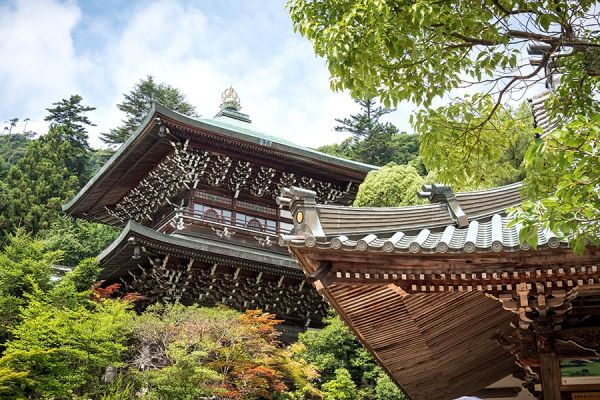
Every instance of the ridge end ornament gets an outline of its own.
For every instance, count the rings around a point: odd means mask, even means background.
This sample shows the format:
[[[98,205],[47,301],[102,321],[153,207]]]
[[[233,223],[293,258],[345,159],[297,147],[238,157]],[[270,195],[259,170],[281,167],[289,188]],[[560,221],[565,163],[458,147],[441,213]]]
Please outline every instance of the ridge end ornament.
[[[232,86],[224,90],[221,96],[221,103],[220,108],[223,110],[230,110],[237,111],[241,110],[241,105],[239,97],[236,91]]]

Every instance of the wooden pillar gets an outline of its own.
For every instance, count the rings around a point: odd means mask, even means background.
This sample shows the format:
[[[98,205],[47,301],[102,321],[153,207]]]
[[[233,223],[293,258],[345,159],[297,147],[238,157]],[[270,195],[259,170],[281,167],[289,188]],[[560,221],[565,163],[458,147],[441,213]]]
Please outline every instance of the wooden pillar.
[[[559,361],[554,353],[541,353],[539,356],[543,400],[561,400],[560,384],[561,380],[560,375],[560,366]]]

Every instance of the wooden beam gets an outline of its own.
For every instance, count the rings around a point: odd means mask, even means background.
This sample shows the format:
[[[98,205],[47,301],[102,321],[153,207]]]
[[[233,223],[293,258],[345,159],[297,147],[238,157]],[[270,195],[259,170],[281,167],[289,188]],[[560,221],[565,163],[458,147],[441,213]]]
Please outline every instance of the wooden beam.
[[[544,400],[561,400],[561,395],[560,386],[561,382],[560,377],[560,365],[558,359],[555,354],[551,353],[546,354],[539,354],[540,366],[540,372],[542,384],[542,394]]]
[[[312,283],[319,281],[324,285],[322,286],[327,286],[327,277],[332,267],[331,263],[327,262],[322,262],[313,274],[308,275],[307,280]]]
[[[501,387],[497,388],[485,388],[478,391],[470,395],[478,398],[482,399],[491,398],[513,398],[518,395],[522,388],[520,387]]]

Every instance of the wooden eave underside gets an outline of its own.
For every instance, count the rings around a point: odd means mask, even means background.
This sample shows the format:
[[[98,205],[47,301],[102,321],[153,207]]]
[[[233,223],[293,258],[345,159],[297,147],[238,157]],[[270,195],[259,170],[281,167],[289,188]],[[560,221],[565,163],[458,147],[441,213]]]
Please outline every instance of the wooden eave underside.
[[[62,209],[70,215],[122,227],[123,223],[107,213],[105,207],[116,204],[125,195],[168,155],[174,150],[170,141],[183,142],[190,140],[190,146],[233,156],[238,159],[257,161],[266,166],[331,181],[343,185],[350,181],[356,184],[361,183],[368,172],[366,166],[347,167],[295,154],[291,150],[285,151],[274,147],[247,142],[218,133],[219,129],[215,126],[215,132],[193,126],[182,121],[188,118],[166,110],[164,113],[157,111],[147,116],[140,130],[127,142],[121,147],[113,157],[70,203],[66,204]],[[154,122],[157,117],[169,128],[170,134],[162,138],[158,136],[158,125]]]
[[[426,294],[419,294],[402,297],[391,285],[368,286],[335,284],[321,292],[344,318],[351,328],[381,364],[394,378],[410,398],[422,400],[453,399],[462,395],[474,393],[508,375],[514,370],[514,359],[491,338],[494,333],[508,329],[510,322],[514,320],[513,314],[502,309],[498,303],[478,292]]]
[[[494,272],[511,271],[507,276],[499,275],[498,286],[502,292],[508,285],[523,281],[548,281],[554,289],[555,281],[566,282],[570,280],[576,285],[580,281],[586,283],[591,279],[598,281],[600,271],[595,267],[600,259],[600,249],[588,248],[583,256],[574,255],[570,249],[559,248],[501,253],[445,254],[410,254],[363,252],[297,247],[290,248],[308,275],[316,276],[316,286],[348,324],[362,342],[412,399],[427,400],[450,399],[476,393],[514,371],[514,358],[498,344],[493,335],[511,330],[510,323],[516,323],[516,315],[502,308],[501,302],[485,295],[486,285],[477,283],[483,276],[491,279]],[[398,277],[413,274],[416,281],[424,282],[429,276],[439,280],[409,293],[411,286]],[[461,286],[460,290],[447,291],[452,277],[456,280],[454,287]],[[546,276],[547,268],[554,268],[554,275]],[[566,276],[558,275],[560,269]]]
[[[163,234],[134,222],[130,221],[119,237],[97,257],[102,267],[101,279],[114,279],[126,274],[130,268],[135,268],[137,262],[132,258],[136,244],[146,250],[140,255],[175,255],[181,257],[242,267],[260,272],[267,272],[278,275],[286,275],[304,280],[304,276],[294,260],[287,256],[264,250],[248,248],[215,240],[181,237]],[[135,240],[135,244],[129,240]]]

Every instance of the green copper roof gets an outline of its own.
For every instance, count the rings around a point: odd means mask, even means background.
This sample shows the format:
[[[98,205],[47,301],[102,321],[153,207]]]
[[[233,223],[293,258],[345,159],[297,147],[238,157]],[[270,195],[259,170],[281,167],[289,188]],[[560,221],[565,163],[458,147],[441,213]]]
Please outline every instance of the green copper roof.
[[[304,159],[308,162],[316,162],[364,174],[379,167],[332,156],[297,144],[282,138],[271,135],[252,129],[250,124],[225,117],[221,117],[217,119],[203,118],[193,118],[171,110],[155,102],[140,126],[85,186],[80,191],[73,199],[63,206],[63,211],[70,213],[85,196],[93,191],[98,191],[100,187],[109,177],[113,168],[118,168],[121,162],[133,153],[135,158],[142,155],[136,154],[136,146],[143,142],[150,134],[148,128],[157,116],[162,116],[197,129],[214,133],[220,136],[273,149],[283,153],[293,154],[297,158]]]
[[[269,147],[278,148],[298,155],[302,155],[315,160],[321,161],[340,166],[365,172],[381,168],[376,166],[345,159],[327,154],[318,151],[298,144],[280,137],[272,135],[252,129],[252,124],[237,121],[232,118],[195,118],[183,115],[178,113],[156,103],[154,107],[156,111],[167,116],[183,121],[199,128],[211,130],[210,127],[220,128],[217,133],[222,133],[233,138],[239,139]]]

